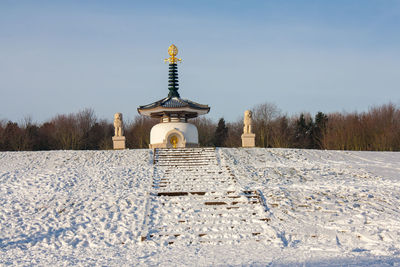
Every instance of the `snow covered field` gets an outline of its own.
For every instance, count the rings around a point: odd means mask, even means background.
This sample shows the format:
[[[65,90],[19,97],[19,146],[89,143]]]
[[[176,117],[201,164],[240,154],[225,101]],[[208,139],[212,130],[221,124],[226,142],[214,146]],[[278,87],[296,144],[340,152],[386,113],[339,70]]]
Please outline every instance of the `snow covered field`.
[[[228,169],[238,183],[230,185],[236,189],[258,190],[263,198],[266,209],[262,211],[269,220],[265,224],[264,230],[271,236],[272,242],[252,240],[240,235],[221,243],[184,243],[185,239],[170,245],[156,240],[141,241],[141,235],[153,222],[145,219],[157,199],[150,201],[155,176],[159,174],[153,164],[152,150],[96,151],[4,152],[0,153],[0,265],[55,265],[59,266],[76,265],[197,265],[201,266],[218,265],[305,265],[332,266],[351,265],[400,266],[400,153],[331,151],[280,149],[239,149],[221,148],[213,152],[218,160],[215,171]],[[159,224],[167,215],[161,214]]]

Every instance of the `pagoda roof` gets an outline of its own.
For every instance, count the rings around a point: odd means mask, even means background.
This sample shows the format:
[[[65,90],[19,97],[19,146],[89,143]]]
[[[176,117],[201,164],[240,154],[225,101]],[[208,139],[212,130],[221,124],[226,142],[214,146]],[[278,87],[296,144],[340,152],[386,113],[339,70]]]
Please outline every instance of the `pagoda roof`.
[[[138,107],[138,112],[143,115],[154,117],[161,117],[165,115],[169,115],[176,114],[183,117],[192,118],[196,117],[200,115],[203,115],[208,113],[211,108],[207,105],[200,104],[190,100],[185,99],[175,96],[169,96],[153,103],[146,105]]]

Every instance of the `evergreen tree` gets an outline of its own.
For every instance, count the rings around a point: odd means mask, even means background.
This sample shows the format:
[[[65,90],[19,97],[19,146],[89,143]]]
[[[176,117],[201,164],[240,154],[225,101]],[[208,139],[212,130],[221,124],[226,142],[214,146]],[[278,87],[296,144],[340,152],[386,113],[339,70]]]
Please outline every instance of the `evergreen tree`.
[[[328,119],[327,115],[321,112],[318,112],[315,117],[315,121],[314,126],[312,129],[312,134],[313,148],[324,149],[323,140],[324,135],[326,132],[326,127]]]
[[[35,151],[40,150],[39,141],[40,137],[39,128],[37,125],[36,125],[31,124],[27,125],[24,132],[25,132],[24,137],[24,143],[23,150],[31,151]]]
[[[86,149],[95,150],[101,149],[100,148],[100,144],[102,139],[103,140],[105,136],[105,132],[103,128],[99,123],[95,123],[90,129],[87,134],[86,145]]]
[[[222,118],[221,118],[218,123],[218,125],[215,132],[214,139],[214,144],[216,147],[220,147],[225,145],[225,142],[227,138],[228,134],[228,127],[226,127],[225,120]]]
[[[312,137],[312,131],[314,123],[313,124],[312,118],[309,118],[307,122],[304,114],[302,113],[296,123],[295,137],[296,143],[296,147],[301,148],[313,148]]]

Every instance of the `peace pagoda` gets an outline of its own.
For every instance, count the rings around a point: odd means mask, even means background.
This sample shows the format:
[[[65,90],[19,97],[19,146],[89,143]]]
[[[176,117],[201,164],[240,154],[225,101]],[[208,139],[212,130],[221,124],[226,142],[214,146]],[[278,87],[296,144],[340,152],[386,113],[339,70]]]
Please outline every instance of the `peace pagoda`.
[[[153,103],[147,105],[141,106],[137,109],[139,114],[159,119],[160,123],[156,124],[151,130],[150,135],[150,148],[173,148],[194,147],[198,147],[198,132],[196,126],[188,122],[188,119],[194,118],[200,115],[206,114],[210,111],[210,107],[208,105],[204,105],[185,99],[180,98],[178,91],[179,86],[178,81],[178,70],[177,63],[181,61],[181,59],[176,57],[178,53],[177,47],[173,44],[168,48],[169,58],[164,60],[169,63],[169,76],[168,85],[169,93],[167,97]]]

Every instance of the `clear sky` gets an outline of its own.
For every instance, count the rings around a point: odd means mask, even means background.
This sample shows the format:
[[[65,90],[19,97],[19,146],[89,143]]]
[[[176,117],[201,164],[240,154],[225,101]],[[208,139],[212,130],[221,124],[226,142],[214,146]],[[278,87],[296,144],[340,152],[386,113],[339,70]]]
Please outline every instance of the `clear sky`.
[[[196,1],[29,1],[0,0],[0,119],[20,122],[28,115],[36,122],[43,122],[58,114],[65,114],[92,107],[98,117],[112,120],[114,112],[123,112],[125,120],[137,116],[136,108],[167,96],[168,65],[162,61],[168,57],[167,50],[170,44],[175,43],[184,62],[179,65],[180,95],[185,98],[211,106],[209,117],[216,120],[222,116],[229,121],[237,120],[245,110],[264,102],[274,103],[285,113],[291,115],[303,112],[366,111],[369,107],[391,102],[400,106],[400,1],[385,0],[285,1],[228,0]]]

